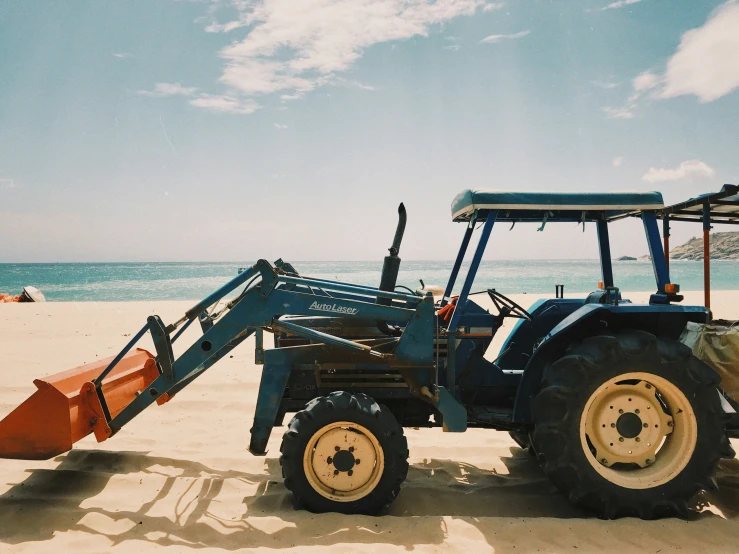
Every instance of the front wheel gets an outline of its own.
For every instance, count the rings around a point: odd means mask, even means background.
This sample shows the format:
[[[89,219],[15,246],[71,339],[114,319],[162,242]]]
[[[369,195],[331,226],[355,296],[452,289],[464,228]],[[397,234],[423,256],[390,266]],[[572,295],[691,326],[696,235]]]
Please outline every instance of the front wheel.
[[[548,476],[574,502],[585,506],[608,518],[632,514],[646,519],[673,514],[687,515],[688,503],[698,490],[715,488],[714,473],[719,458],[734,455],[725,433],[725,418],[717,393],[718,375],[694,356],[689,348],[675,340],[658,338],[643,331],[625,331],[617,334],[591,337],[570,348],[566,355],[548,366],[545,372],[541,391],[534,401],[534,423],[533,445]]]
[[[391,412],[364,394],[353,395],[347,392],[334,392],[327,396],[314,399],[292,419],[283,437],[280,462],[286,487],[291,490],[298,504],[314,512],[330,512],[375,514],[394,501],[408,472],[408,448],[402,429]]]

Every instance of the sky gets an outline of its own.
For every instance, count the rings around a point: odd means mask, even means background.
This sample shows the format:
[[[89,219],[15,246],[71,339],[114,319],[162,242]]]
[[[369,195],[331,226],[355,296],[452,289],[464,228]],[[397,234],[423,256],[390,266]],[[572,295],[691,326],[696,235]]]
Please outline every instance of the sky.
[[[414,260],[454,259],[464,228],[451,222],[450,201],[463,189],[562,191],[659,190],[668,204],[739,182],[739,2],[704,0],[508,0],[149,0],[7,1],[0,1],[0,262],[210,261],[221,260],[380,260],[391,244],[399,201],[408,207],[408,225],[400,257]],[[538,234],[536,225],[496,226],[485,259],[597,258],[596,229],[554,223]],[[648,252],[639,221],[612,224],[611,237],[614,257]],[[701,233],[700,225],[674,224],[673,245]]]

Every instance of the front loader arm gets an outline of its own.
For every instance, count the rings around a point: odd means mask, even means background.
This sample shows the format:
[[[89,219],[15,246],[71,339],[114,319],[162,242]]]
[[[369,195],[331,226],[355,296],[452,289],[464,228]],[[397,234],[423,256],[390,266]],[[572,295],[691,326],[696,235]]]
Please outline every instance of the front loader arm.
[[[377,289],[344,283],[304,278],[281,273],[263,259],[187,311],[184,317],[175,324],[164,327],[156,316],[147,325],[153,336],[157,352],[156,359],[160,374],[146,389],[142,391],[115,416],[108,419],[107,423],[113,434],[153,403],[167,401],[259,328],[276,332],[287,327],[293,332],[310,333],[312,340],[339,347],[361,349],[381,357],[390,356],[385,353],[375,352],[365,345],[308,329],[279,319],[285,315],[309,315],[317,313],[339,313],[343,317],[393,321],[407,323],[413,319],[422,298],[404,293],[386,292]],[[199,317],[204,333],[177,359],[172,358],[170,337],[180,325],[186,324]],[[249,279],[261,279],[258,283],[246,289],[238,297],[227,304],[225,309],[215,321],[208,314],[207,309]],[[346,293],[349,297],[326,297],[326,289]],[[397,303],[389,306],[376,304],[377,297],[385,297]],[[102,393],[98,394],[103,405],[106,399]],[[121,355],[134,345],[130,343]],[[398,306],[401,300],[406,307]],[[324,294],[315,294],[318,289]]]
[[[353,350],[362,355],[378,356],[391,365],[409,371],[432,366],[433,322],[434,317],[433,298],[334,281],[299,277],[289,265],[278,260],[274,269],[266,260],[259,260],[256,264],[189,309],[181,319],[166,326],[158,316],[150,316],[144,326],[117,356],[35,381],[38,391],[0,422],[0,457],[38,459],[46,459],[70,450],[74,443],[93,432],[99,442],[111,437],[152,403],[164,404],[258,329],[278,332],[288,328],[326,347]],[[388,337],[380,351],[366,345],[303,327],[281,317],[288,315],[301,316],[339,314],[345,318],[401,323],[406,327],[401,337]],[[203,332],[178,358],[174,355],[172,345],[197,318]],[[134,347],[147,333],[151,334],[157,356]],[[224,298],[242,285],[244,290],[217,312],[216,308]],[[265,367],[265,378],[272,371]]]

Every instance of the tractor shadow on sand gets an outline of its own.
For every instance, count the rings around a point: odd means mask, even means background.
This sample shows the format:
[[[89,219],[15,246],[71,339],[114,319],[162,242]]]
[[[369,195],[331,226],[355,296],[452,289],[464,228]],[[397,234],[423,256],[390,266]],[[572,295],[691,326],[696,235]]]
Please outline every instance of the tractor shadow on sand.
[[[494,541],[489,529],[498,525],[495,518],[593,518],[587,512],[571,506],[542,475],[535,460],[518,447],[512,447],[510,456],[501,458],[509,472],[504,474],[456,461],[431,459],[411,465],[407,480],[397,501],[380,517],[315,514],[295,509],[288,491],[283,487],[278,459],[267,458],[260,474],[212,468],[196,462],[153,456],[137,452],[111,452],[95,450],[74,450],[56,460],[61,463],[54,469],[33,469],[28,477],[0,495],[0,543],[14,544],[48,540],[67,532],[84,533],[92,543],[111,547],[134,539],[162,546],[177,545],[182,547],[234,549],[264,547],[279,548],[347,544],[391,543],[413,550],[418,544],[437,545],[445,541],[449,519],[460,518],[478,527],[488,541]],[[700,494],[695,500],[695,519],[718,517],[705,508],[716,508],[728,519],[739,517],[739,460],[722,461],[718,474],[720,492]],[[123,493],[152,478],[162,485],[144,501],[133,501]],[[224,505],[223,498],[239,488],[251,487],[256,493]],[[413,525],[413,533],[406,533],[408,525]]]

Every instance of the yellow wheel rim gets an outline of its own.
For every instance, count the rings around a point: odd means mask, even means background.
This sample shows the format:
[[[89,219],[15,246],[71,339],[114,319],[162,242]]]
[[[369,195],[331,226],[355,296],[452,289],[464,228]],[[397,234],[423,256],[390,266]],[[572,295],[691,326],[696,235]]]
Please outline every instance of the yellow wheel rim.
[[[591,465],[598,473],[616,485],[631,489],[644,489],[656,487],[669,481],[681,472],[691,459],[697,443],[697,422],[691,404],[679,388],[666,379],[650,373],[634,372],[623,374],[604,383],[591,396],[585,406],[580,420],[580,435],[582,446]]]
[[[351,502],[361,499],[373,491],[381,479],[384,467],[384,453],[375,436],[365,427],[353,422],[341,421],[324,426],[311,437],[304,452],[303,463],[305,474],[312,488],[326,498],[340,502]]]

